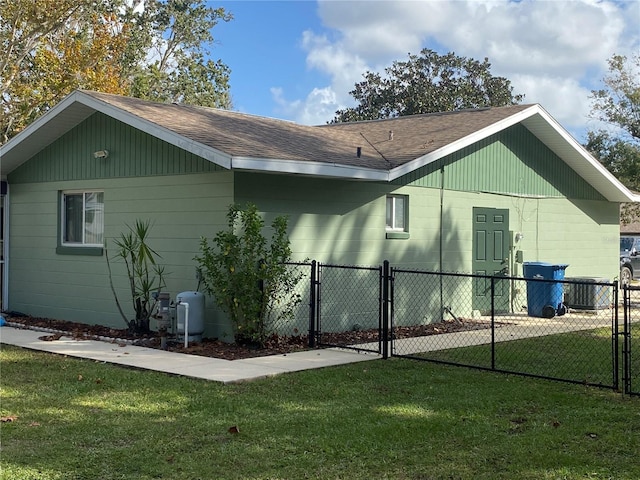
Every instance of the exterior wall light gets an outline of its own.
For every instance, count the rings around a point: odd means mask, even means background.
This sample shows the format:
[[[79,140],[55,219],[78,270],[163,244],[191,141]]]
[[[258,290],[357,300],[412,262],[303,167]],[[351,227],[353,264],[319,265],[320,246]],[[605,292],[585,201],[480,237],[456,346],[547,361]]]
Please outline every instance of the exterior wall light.
[[[109,151],[107,150],[100,150],[93,153],[94,158],[107,158],[109,154]]]

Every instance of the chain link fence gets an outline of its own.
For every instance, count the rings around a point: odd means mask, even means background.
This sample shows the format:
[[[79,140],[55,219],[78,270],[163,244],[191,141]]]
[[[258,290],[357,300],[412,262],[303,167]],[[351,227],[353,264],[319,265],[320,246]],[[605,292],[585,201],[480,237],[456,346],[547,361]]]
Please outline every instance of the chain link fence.
[[[381,267],[346,266],[319,264],[318,272],[318,303],[317,344],[324,346],[336,346],[344,348],[380,353],[382,337],[382,313],[381,308],[382,282]]]
[[[322,264],[314,262],[286,264],[297,281],[294,294],[297,304],[292,316],[280,319],[270,326],[280,335],[297,337],[308,346],[335,347],[395,356],[624,390],[627,393],[640,394],[640,287],[625,288],[619,296],[618,283],[599,278],[570,278],[535,275],[528,278],[433,272],[393,268],[387,264],[371,267]]]
[[[640,285],[623,286],[623,295],[624,323],[621,334],[622,340],[622,356],[623,360],[622,364],[624,388],[625,393],[633,395],[640,395]]]
[[[308,340],[310,324],[310,311],[315,308],[315,301],[312,297],[315,271],[315,262],[290,263],[286,263],[287,273],[294,283],[295,287],[289,296],[284,297],[280,303],[274,306],[267,320],[267,330],[283,337],[298,337],[301,342],[308,345]],[[289,315],[283,313],[288,302],[293,302],[293,308]]]
[[[393,274],[393,292],[392,355],[492,370],[615,388],[618,381],[615,355],[617,326],[616,285],[608,282],[586,282],[405,271],[394,269]]]

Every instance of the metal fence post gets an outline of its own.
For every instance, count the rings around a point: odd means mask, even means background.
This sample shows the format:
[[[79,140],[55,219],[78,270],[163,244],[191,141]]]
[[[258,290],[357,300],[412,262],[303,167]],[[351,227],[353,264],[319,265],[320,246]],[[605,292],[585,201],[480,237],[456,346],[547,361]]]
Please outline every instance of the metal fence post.
[[[619,388],[619,354],[619,317],[618,313],[619,299],[619,289],[618,280],[614,281],[613,300],[613,304],[612,335],[613,383],[613,388],[618,391]],[[626,302],[624,294],[623,297],[623,317],[626,317]]]
[[[495,277],[491,277],[490,289],[491,299],[491,369],[495,371],[495,308]]]
[[[631,323],[631,288],[626,283],[623,287],[624,318],[623,321],[623,341],[622,354],[623,358],[622,377],[622,381],[624,386],[623,390],[625,394],[632,394],[631,375],[631,367],[630,363],[631,357],[630,329]]]
[[[383,274],[382,293],[382,303],[383,307],[382,312],[382,353],[383,359],[389,359],[389,342],[390,300],[389,296],[390,288],[390,268],[389,261],[385,260],[383,263],[383,269],[382,276]]]
[[[317,306],[316,301],[317,265],[315,259],[311,263],[310,293],[309,314],[309,328],[308,341],[309,347],[314,348],[316,344],[316,313]]]

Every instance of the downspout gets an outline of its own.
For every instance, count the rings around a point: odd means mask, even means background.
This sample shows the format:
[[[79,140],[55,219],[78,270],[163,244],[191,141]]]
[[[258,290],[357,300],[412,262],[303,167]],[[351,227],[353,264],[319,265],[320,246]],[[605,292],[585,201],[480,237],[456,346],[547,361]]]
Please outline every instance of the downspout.
[[[2,264],[3,262],[1,285],[2,283],[2,288],[0,292],[0,303],[2,310],[7,311],[9,307],[9,222],[9,207],[9,186],[8,181],[4,180],[3,183],[4,190],[2,202],[3,202],[3,214],[0,219],[2,223]]]

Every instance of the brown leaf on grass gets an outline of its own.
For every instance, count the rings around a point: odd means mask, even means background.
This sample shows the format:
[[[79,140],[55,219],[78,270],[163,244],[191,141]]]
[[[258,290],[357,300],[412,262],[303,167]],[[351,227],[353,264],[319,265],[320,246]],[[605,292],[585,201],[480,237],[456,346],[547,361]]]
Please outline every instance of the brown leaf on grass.
[[[83,377],[80,373],[78,376],[78,381],[82,381],[83,379]]]
[[[234,434],[238,434],[240,432],[238,427],[236,426],[231,426],[228,430],[229,433]]]
[[[560,422],[556,420],[556,421],[553,422],[552,425],[554,428],[558,428],[561,424]]]
[[[166,461],[169,463],[173,463],[175,459],[174,455],[172,455],[168,457],[167,456]]]
[[[9,416],[4,416],[0,417],[0,422],[7,423],[16,421],[18,418],[17,416],[13,415],[7,415]]]
[[[39,340],[46,341],[52,341],[59,340],[62,336],[62,334],[61,333],[57,333],[55,334],[42,336],[38,337]]]
[[[34,421],[29,424],[30,427],[38,427],[42,425],[38,422],[37,422]]]
[[[102,383],[102,379],[99,378],[98,377],[95,381],[96,384],[100,384]]]

